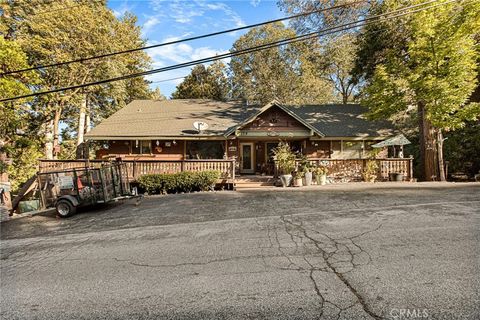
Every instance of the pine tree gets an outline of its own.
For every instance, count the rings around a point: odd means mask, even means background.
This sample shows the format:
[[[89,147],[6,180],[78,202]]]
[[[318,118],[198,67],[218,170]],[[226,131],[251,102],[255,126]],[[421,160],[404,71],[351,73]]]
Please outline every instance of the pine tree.
[[[468,101],[477,85],[478,56],[474,35],[479,32],[480,10],[479,3],[464,3],[451,3],[417,13],[403,20],[405,26],[401,28],[408,32],[400,42],[389,42],[393,39],[384,38],[377,51],[373,50],[371,45],[365,52],[377,52],[382,61],[372,69],[372,77],[364,91],[365,97],[363,103],[370,108],[370,117],[377,119],[389,118],[414,106],[418,109],[420,139],[424,180],[430,180],[437,175],[440,180],[445,180],[443,160],[443,133],[464,127],[467,122],[477,119],[480,114],[480,104]],[[383,4],[385,9],[399,6],[398,1],[388,1]]]

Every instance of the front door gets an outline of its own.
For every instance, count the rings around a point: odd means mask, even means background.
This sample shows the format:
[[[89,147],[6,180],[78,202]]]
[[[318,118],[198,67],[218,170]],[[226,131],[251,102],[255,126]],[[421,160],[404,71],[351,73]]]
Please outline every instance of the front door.
[[[254,166],[253,147],[253,143],[241,143],[240,146],[241,157],[240,162],[240,173],[254,173]]]

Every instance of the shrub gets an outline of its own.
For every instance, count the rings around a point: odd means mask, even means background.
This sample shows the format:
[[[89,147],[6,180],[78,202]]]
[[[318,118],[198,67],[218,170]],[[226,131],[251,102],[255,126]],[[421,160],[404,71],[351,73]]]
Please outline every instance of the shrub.
[[[275,149],[273,149],[274,156],[277,162],[278,168],[281,174],[291,174],[295,167],[295,156],[287,142],[281,141]]]
[[[206,191],[212,188],[217,180],[220,178],[220,172],[218,171],[205,171],[203,172],[198,172],[197,174],[196,181],[196,185],[200,190],[201,191]]]
[[[374,160],[368,160],[366,163],[366,165],[363,171],[363,177],[366,182],[367,180],[367,182],[377,178],[378,165],[376,161]]]
[[[323,165],[320,165],[315,168],[315,174],[319,176],[323,175],[327,175],[328,173],[328,169],[327,167]]]
[[[151,194],[158,193],[162,194],[169,193],[174,193],[198,191],[206,191],[212,188],[220,177],[220,172],[216,171],[205,171],[203,172],[183,172],[172,174],[152,174],[144,175],[138,178],[139,186],[147,192]]]

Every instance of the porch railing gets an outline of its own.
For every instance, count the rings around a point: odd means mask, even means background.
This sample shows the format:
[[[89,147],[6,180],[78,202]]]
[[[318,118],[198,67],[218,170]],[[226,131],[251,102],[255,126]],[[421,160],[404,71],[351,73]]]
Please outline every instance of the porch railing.
[[[235,160],[216,160],[211,160],[161,160],[124,160],[126,167],[128,179],[135,180],[142,175],[149,174],[176,173],[184,171],[195,172],[199,172],[213,170],[221,172],[222,179],[231,180],[235,179]],[[45,160],[41,159],[39,165],[39,172],[46,172],[77,168],[82,168],[86,166],[95,167],[100,167],[106,161],[100,160],[71,160]]]
[[[338,181],[363,181],[363,173],[367,163],[371,159],[341,159],[319,158],[310,158],[309,161],[313,166],[324,165],[328,168],[328,177]],[[402,173],[405,181],[411,181],[413,178],[413,158],[381,158],[379,159],[373,159],[377,164],[377,180],[382,181],[388,181],[390,173]],[[296,163],[297,167],[301,161],[297,159]],[[276,168],[275,173],[279,172]]]

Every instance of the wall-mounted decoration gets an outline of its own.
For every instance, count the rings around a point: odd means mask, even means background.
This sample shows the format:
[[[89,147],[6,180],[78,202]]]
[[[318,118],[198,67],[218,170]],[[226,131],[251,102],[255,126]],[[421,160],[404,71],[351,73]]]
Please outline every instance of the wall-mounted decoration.
[[[159,147],[159,146],[155,148],[155,151],[159,153],[161,153],[163,151],[162,147]]]
[[[229,146],[228,150],[231,152],[236,152],[237,151],[237,147],[235,146]]]
[[[165,147],[171,147],[172,143],[170,142],[165,142]]]

